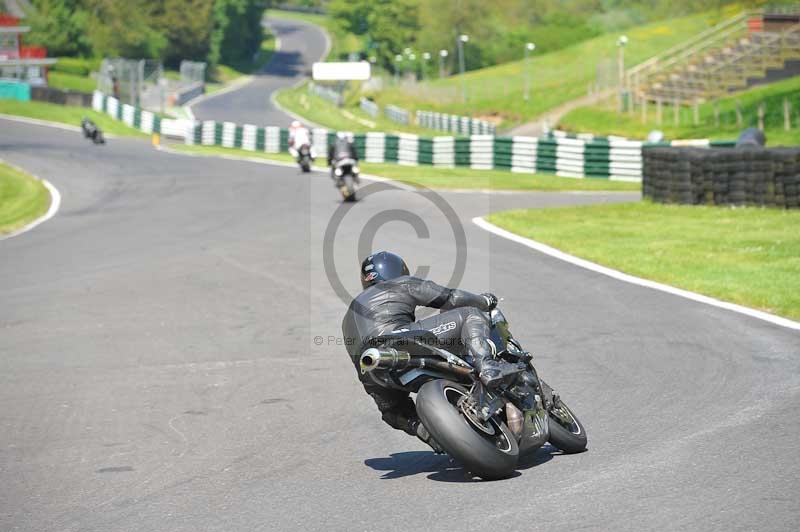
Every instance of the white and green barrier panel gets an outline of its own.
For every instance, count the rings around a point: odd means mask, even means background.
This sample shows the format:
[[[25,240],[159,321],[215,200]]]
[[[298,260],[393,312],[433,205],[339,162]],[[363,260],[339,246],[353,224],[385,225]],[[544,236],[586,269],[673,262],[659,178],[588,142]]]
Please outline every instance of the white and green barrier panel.
[[[416,121],[418,126],[436,130],[449,132],[461,135],[470,135],[481,134],[496,135],[496,126],[490,122],[469,117],[448,114],[429,111],[422,111],[418,110],[416,113]]]
[[[375,132],[354,135],[354,144],[366,162],[381,163],[385,162],[411,166],[430,165],[441,167],[466,167],[474,169],[504,169],[525,173],[552,173],[567,177],[593,177],[626,180],[641,180],[641,160],[642,142],[636,141],[600,139],[587,140],[563,137],[538,138],[528,137],[498,137],[491,135],[473,135],[465,137],[422,137],[411,134],[388,134]],[[288,129],[275,127],[261,127],[247,124],[242,126],[229,122],[204,121],[196,123],[186,139],[188,144],[211,145],[270,153],[286,152],[288,148]],[[335,138],[335,132],[322,128],[311,130],[312,144],[317,154],[325,154]]]
[[[118,99],[106,95],[99,91],[94,91],[92,99],[92,108],[97,111],[105,113],[115,119],[123,122],[127,125],[148,134],[157,134],[184,139],[193,127],[194,123],[188,120],[162,118],[153,113],[131,105],[122,103]]]
[[[634,181],[642,180],[642,151],[644,146],[670,146],[719,147],[732,146],[732,142],[705,139],[652,144],[612,137],[607,138],[590,135],[570,135],[557,131],[546,137],[499,137],[488,134],[460,136],[421,137],[417,135],[372,132],[354,135],[355,147],[366,162],[381,163],[385,162],[412,166],[429,165],[440,167],[466,167],[474,169],[503,169],[523,173],[547,173],[576,178],[590,177]],[[288,129],[274,126],[262,127],[250,124],[239,125],[232,122],[173,120],[163,119],[147,111],[121,103],[116,99],[95,91],[93,102],[94,108],[147,133],[159,133],[185,139],[187,144],[217,146],[269,153],[288,152]],[[336,132],[322,128],[316,128],[311,131],[312,144],[318,155],[323,157],[335,139]]]

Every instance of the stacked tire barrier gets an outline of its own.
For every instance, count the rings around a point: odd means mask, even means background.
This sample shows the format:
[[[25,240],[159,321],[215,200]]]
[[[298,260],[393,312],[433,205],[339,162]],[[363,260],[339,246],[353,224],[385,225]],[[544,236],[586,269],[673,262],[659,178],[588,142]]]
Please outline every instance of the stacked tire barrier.
[[[681,147],[662,147],[650,146],[643,149],[643,195],[657,202],[669,203],[723,205],[749,205],[800,208],[800,148],[783,148],[757,149],[737,148],[733,149]]]
[[[464,116],[452,115],[428,111],[416,111],[416,118],[417,125],[425,128],[465,135],[481,134],[482,135],[496,135],[496,126],[490,122]]]

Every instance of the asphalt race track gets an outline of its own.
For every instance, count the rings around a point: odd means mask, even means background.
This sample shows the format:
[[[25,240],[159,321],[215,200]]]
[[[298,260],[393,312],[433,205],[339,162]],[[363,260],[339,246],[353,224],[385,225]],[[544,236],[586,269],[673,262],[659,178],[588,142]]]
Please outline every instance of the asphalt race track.
[[[508,208],[635,200],[638,194],[614,193],[421,194],[382,183],[365,187],[363,201],[344,207],[325,173],[300,174],[295,168],[159,152],[140,139],[113,139],[100,148],[87,144],[79,133],[0,120],[0,157],[52,182],[62,194],[62,208],[52,220],[0,244],[0,531],[208,531],[231,532],[306,530],[612,530],[783,531],[800,529],[800,425],[800,333],[737,314],[622,282],[573,266],[490,234],[471,223],[473,217]],[[334,289],[338,279],[351,294],[358,288],[359,240],[362,247],[392,249],[442,284],[463,269],[453,282],[468,290],[496,292],[518,338],[534,353],[539,372],[555,386],[588,428],[589,451],[564,457],[547,446],[523,462],[516,477],[500,482],[473,482],[458,465],[432,453],[420,442],[383,424],[372,401],[363,392],[337,335],[345,304]],[[237,99],[263,79],[204,103],[239,105]],[[466,257],[457,260],[456,237],[464,231]],[[247,109],[230,108],[227,120]]]
[[[240,124],[272,125],[286,127],[293,118],[274,106],[270,98],[273,92],[279,89],[291,86],[310,76],[311,64],[321,59],[326,50],[326,37],[318,27],[298,21],[278,19],[269,19],[267,23],[273,33],[280,41],[280,49],[275,51],[269,62],[261,73],[254,75],[253,80],[237,90],[218,94],[201,100],[191,107],[197,120],[231,121]]]

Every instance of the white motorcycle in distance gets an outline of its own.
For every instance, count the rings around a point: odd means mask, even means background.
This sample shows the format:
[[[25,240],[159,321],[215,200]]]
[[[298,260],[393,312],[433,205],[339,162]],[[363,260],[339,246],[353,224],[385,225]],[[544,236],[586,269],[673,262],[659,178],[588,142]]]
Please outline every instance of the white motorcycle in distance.
[[[344,157],[333,161],[333,174],[336,179],[336,183],[342,196],[344,201],[349,202],[353,202],[357,200],[357,186],[360,182],[359,177],[359,168],[355,159],[348,157]]]

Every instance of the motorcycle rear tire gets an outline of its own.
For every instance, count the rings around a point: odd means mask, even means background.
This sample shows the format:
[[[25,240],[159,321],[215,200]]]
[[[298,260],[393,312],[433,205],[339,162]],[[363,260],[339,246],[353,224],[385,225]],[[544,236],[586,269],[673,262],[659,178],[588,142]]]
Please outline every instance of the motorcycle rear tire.
[[[502,450],[493,439],[483,434],[468,421],[457,406],[453,404],[451,395],[465,395],[470,392],[463,386],[447,380],[440,379],[427,382],[419,390],[416,401],[416,410],[423,424],[439,444],[447,451],[449,455],[463,464],[467,470],[486,480],[495,480],[507,478],[515,471],[519,455],[518,443],[508,427],[498,419],[492,417],[492,426],[500,431],[498,438],[506,448]]]

